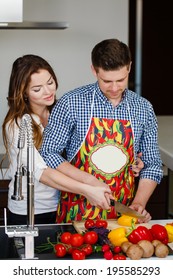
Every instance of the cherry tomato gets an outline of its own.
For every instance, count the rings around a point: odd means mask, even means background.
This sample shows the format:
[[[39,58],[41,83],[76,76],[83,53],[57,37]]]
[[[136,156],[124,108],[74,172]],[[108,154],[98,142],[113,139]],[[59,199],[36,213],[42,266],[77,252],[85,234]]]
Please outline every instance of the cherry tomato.
[[[117,254],[113,256],[113,260],[126,260],[126,256],[122,254]]]
[[[56,256],[58,257],[62,257],[66,255],[67,251],[64,245],[59,243],[54,246]]]
[[[74,247],[79,247],[84,243],[84,239],[83,235],[78,233],[74,233],[73,235],[72,233],[70,240],[70,244]]]
[[[121,246],[115,246],[113,250],[115,254],[116,253],[120,253],[122,251]]]
[[[96,243],[98,240],[98,234],[94,231],[89,231],[85,233],[84,236],[84,243],[88,244],[92,244],[91,245]]]
[[[103,246],[102,244],[102,252],[109,251],[110,250],[110,246],[108,244],[104,244]]]
[[[95,221],[91,219],[87,219],[84,224],[85,228],[88,229],[94,226],[95,226]]]
[[[104,258],[107,260],[111,260],[113,257],[113,253],[109,250],[110,251],[105,251],[104,254]]]
[[[74,249],[72,252],[72,256],[73,260],[84,260],[85,258],[85,253],[82,251],[78,249]]]
[[[70,244],[71,235],[73,235],[69,232],[63,232],[60,237],[60,241],[63,243],[68,244]]]
[[[108,222],[107,221],[102,219],[98,219],[98,221],[97,219],[95,223],[96,227],[100,228],[101,227],[107,228],[108,224]]]
[[[93,252],[93,248],[92,248],[91,244],[85,244],[83,245],[82,246],[81,251],[83,251],[87,257],[88,254],[89,255]]]
[[[76,247],[69,246],[67,250],[67,253],[71,255],[73,251],[75,248]],[[70,245],[70,244],[69,243],[69,245]]]

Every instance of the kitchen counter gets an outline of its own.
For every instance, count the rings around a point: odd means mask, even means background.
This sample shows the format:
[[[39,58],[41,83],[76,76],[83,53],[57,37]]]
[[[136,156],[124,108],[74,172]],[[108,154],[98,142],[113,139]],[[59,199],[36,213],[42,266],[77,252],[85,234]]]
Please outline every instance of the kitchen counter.
[[[35,238],[35,248],[37,248],[42,244],[47,242],[47,237],[49,237],[51,242],[52,242],[56,241],[56,237],[58,232],[60,233],[65,231],[76,232],[72,224],[54,224],[52,225],[35,225],[38,227],[39,231],[39,236]],[[5,233],[5,228],[2,226],[0,226],[0,259],[20,259],[19,254],[23,254],[24,252],[24,247],[21,246],[18,250],[14,250],[14,238],[8,238],[8,237]],[[38,259],[43,260],[53,260],[57,259],[51,248],[51,250],[47,252],[43,253],[38,253],[37,255]],[[172,250],[171,251],[169,255],[165,258],[160,258],[152,257],[145,260],[173,260],[173,243],[168,244]],[[166,225],[166,223],[173,223],[173,219],[168,219],[166,220],[152,220],[148,223],[151,224],[159,224]],[[86,258],[89,259],[103,259],[102,253],[96,253]],[[68,255],[63,258],[64,259],[72,259]],[[143,260],[145,259],[140,259]]]

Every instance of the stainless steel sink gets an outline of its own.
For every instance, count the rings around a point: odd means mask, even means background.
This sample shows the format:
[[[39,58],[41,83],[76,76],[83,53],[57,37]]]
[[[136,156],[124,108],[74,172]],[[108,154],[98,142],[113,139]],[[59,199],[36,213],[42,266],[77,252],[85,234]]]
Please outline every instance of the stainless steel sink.
[[[73,224],[64,224],[60,225],[56,224],[50,225],[36,225],[39,231],[39,235],[38,236],[34,238],[34,243],[35,255],[36,259],[55,259],[57,258],[54,253],[53,251],[53,247],[49,246],[48,250],[40,250],[40,246],[48,242],[47,240],[48,236],[51,242],[56,242],[58,233],[61,233],[65,231],[69,231],[73,233],[76,232],[76,231],[72,225]],[[25,249],[25,242],[24,238],[20,237],[8,237],[8,236],[5,232],[5,227],[1,226],[3,227],[0,227],[0,259],[21,259],[21,256],[24,255]],[[66,257],[69,258],[69,256]]]
[[[19,259],[19,256],[16,248],[14,243],[14,239],[13,238],[9,238],[5,232],[5,228],[4,226],[0,226],[0,259]]]

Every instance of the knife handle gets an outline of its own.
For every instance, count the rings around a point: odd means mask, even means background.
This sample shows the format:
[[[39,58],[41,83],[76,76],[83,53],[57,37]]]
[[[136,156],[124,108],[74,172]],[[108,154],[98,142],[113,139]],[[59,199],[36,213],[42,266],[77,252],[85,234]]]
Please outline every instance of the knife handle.
[[[113,200],[110,201],[110,206],[115,206],[115,201]]]

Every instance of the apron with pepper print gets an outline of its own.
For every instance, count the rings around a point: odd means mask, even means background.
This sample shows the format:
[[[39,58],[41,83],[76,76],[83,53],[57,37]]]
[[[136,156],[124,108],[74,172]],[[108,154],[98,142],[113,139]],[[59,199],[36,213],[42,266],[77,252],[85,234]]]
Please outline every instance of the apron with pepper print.
[[[90,126],[87,135],[80,149],[71,163],[78,168],[94,175],[99,180],[104,181],[111,188],[112,193],[116,200],[124,204],[128,205],[133,198],[134,190],[134,178],[133,173],[130,167],[134,162],[134,151],[133,146],[134,142],[132,129],[130,121],[126,120],[117,120],[92,117]],[[57,213],[57,223],[67,223],[74,220],[79,221],[87,219],[114,219],[118,217],[112,205],[111,210],[103,210],[91,205],[85,197],[81,195],[65,192],[61,192]]]

